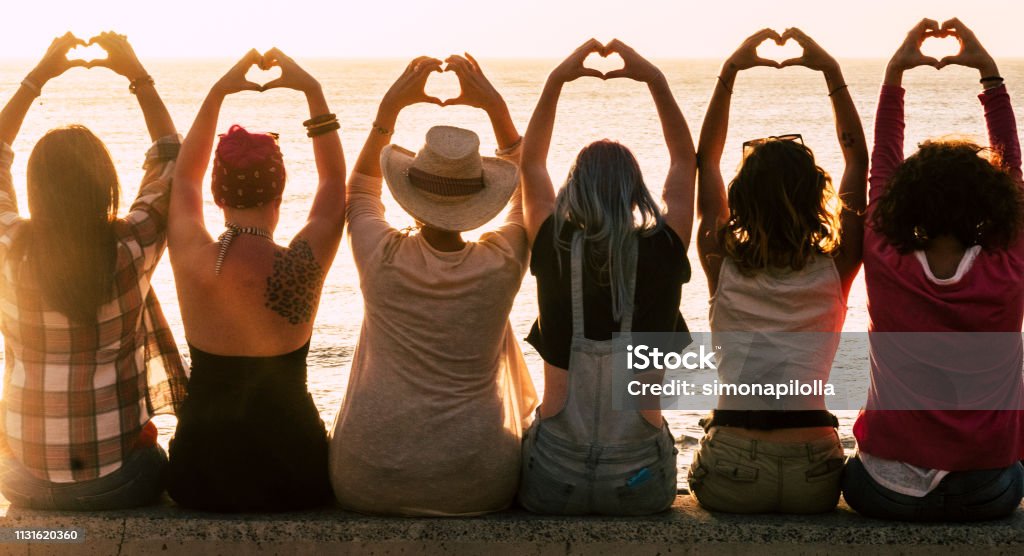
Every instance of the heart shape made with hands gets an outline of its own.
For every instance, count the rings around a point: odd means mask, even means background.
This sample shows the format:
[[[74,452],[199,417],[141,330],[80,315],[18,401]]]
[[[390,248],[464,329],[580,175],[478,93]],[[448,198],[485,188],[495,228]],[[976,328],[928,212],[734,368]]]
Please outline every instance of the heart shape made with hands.
[[[95,67],[96,63],[107,59],[107,53],[100,45],[93,42],[96,39],[90,39],[89,43],[85,46],[76,46],[68,51],[66,57],[70,61],[80,60],[84,62],[87,68]]]
[[[459,98],[462,93],[460,84],[457,76],[446,63],[442,68],[442,72],[438,73],[432,73],[424,84],[424,93],[429,96],[441,99],[444,104],[441,106],[448,106],[450,101]]]
[[[281,68],[275,65],[266,65],[261,58],[259,62],[252,65],[246,73],[245,78],[248,81],[259,84],[263,87],[268,83],[281,77],[282,73]],[[261,92],[267,90],[264,88]]]
[[[619,54],[606,47],[599,52],[594,52],[587,56],[583,63],[584,68],[596,70],[604,74],[625,68],[625,62]]]
[[[756,49],[757,55],[762,58],[780,63],[785,60],[797,58],[801,57],[804,52],[803,48],[794,40],[787,38],[783,38],[780,42],[767,37]]]
[[[949,56],[954,56],[961,53],[962,47],[954,30],[944,30],[942,31],[931,31],[927,32],[919,50],[923,56],[930,57],[940,60]]]

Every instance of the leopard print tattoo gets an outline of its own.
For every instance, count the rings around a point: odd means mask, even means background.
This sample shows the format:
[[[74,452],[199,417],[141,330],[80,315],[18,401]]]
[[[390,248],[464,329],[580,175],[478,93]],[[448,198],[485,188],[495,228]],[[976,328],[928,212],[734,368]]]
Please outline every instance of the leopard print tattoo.
[[[311,248],[306,241],[301,239],[293,242],[285,253],[275,253],[272,276],[268,277],[265,294],[265,306],[285,318],[293,325],[312,321],[325,273],[315,259]]]

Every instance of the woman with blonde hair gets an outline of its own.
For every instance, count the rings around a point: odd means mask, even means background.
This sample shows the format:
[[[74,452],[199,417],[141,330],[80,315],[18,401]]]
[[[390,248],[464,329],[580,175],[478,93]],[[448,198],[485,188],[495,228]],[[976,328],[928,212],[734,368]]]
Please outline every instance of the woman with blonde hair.
[[[530,122],[524,142],[522,170],[527,229],[533,246],[531,270],[537,280],[539,315],[528,339],[544,359],[545,385],[544,400],[524,441],[520,504],[537,513],[639,515],[666,510],[676,496],[676,447],[659,409],[616,411],[612,406],[613,356],[623,345],[612,336],[627,337],[631,331],[678,333],[686,337],[686,325],[678,309],[682,285],[691,277],[686,252],[692,228],[696,160],[690,132],[662,71],[617,39],[605,46],[593,39],[584,44],[551,72]],[[546,165],[558,100],[565,83],[584,77],[627,78],[647,85],[660,117],[671,163],[662,194],[667,209],[663,212],[649,192],[636,159],[627,147],[605,139],[582,148],[557,196]],[[583,66],[584,58],[593,53],[618,53],[625,62],[624,68],[605,74]]]

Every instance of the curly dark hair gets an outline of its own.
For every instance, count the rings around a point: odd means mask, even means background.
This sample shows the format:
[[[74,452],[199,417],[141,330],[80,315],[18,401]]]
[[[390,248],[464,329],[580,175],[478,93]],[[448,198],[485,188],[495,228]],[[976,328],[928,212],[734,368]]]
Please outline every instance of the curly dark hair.
[[[1008,248],[1020,232],[1024,207],[1020,186],[1009,173],[998,154],[971,141],[960,139],[928,140],[920,145],[918,151],[904,161],[892,176],[884,193],[873,205],[870,225],[901,253],[927,248],[931,239],[942,236],[952,236],[965,246],[979,245],[986,250],[999,250]]]
[[[719,241],[728,256],[734,260],[741,272],[747,275],[770,267],[802,269],[814,253],[831,254],[839,247],[839,229],[837,199],[827,172],[817,165],[812,151],[802,143],[783,140],[771,140],[757,145],[745,157],[728,190],[729,219],[719,231]]]

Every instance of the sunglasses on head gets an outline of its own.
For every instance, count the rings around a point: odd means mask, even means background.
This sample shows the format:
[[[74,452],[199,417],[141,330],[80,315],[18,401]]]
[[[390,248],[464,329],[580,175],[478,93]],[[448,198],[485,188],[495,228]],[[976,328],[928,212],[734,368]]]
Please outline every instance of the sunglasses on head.
[[[748,155],[754,148],[763,144],[773,141],[791,141],[798,142],[803,145],[802,134],[784,134],[786,135],[775,136],[771,136],[763,138],[751,140],[744,142],[742,146],[744,156]]]

